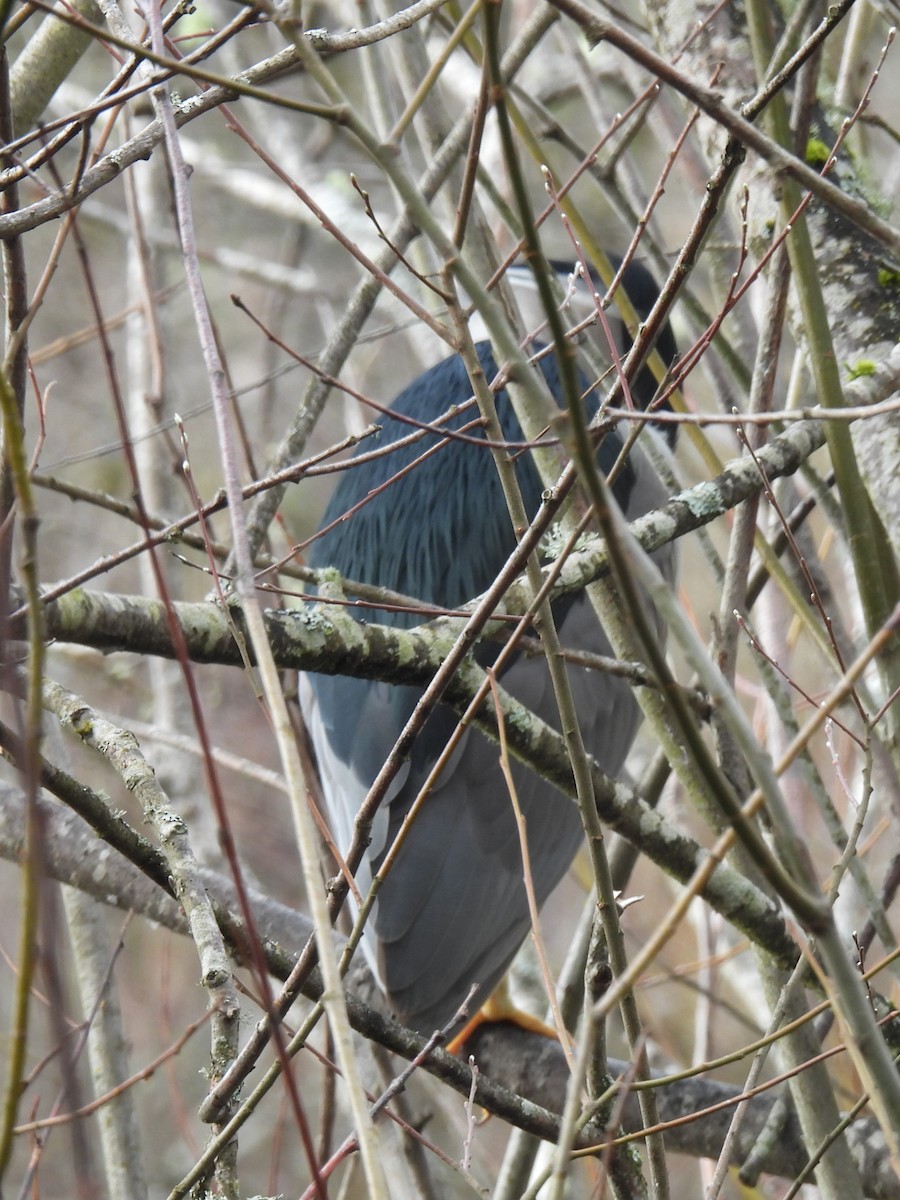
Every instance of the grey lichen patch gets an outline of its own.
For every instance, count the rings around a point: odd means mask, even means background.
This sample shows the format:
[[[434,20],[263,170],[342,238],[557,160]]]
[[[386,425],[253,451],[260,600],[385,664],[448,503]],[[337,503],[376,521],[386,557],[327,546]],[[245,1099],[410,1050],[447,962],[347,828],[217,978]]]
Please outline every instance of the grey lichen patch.
[[[720,489],[715,482],[707,481],[696,485],[675,499],[681,501],[696,518],[704,520],[711,516],[720,513],[722,509],[722,497]]]
[[[365,643],[364,627],[349,614],[346,608],[339,604],[323,601],[317,604],[304,606],[303,610],[292,610],[286,621],[273,622],[269,629],[276,655],[281,645],[275,639],[281,631],[303,652],[304,665],[309,669],[325,669],[329,658],[342,657],[359,651]],[[288,649],[290,644],[284,643],[283,648]]]
[[[305,609],[302,613],[294,611],[290,615],[290,620],[287,627],[292,637],[302,638],[303,648],[311,653],[327,652],[333,639],[341,636],[339,623],[333,618],[339,609],[335,606],[326,607],[320,603]],[[277,624],[269,628],[277,629]]]
[[[178,837],[186,836],[187,830],[184,822],[180,816],[171,810],[163,810],[158,813],[156,820],[157,832],[161,842],[165,844]]]
[[[535,720],[530,712],[526,709],[515,706],[508,711],[503,711],[503,719],[509,733],[516,737],[528,738],[534,731]]]
[[[333,622],[329,619],[321,604],[311,604],[301,608],[291,609],[288,615],[301,626],[305,629],[314,632],[319,630],[329,631],[334,628]],[[280,615],[272,610],[271,615],[272,619],[276,619]]]
[[[554,523],[540,541],[540,551],[543,557],[549,560],[556,559],[565,551],[569,544],[569,535],[565,528],[559,523]],[[584,549],[589,546],[592,539],[589,534],[585,533],[579,536],[575,543],[574,550]]]

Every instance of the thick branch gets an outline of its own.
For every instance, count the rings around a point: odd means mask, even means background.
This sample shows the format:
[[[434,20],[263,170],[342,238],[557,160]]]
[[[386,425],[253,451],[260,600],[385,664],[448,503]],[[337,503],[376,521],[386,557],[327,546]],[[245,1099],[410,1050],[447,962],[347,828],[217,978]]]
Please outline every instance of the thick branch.
[[[275,660],[284,668],[384,679],[397,683],[422,683],[436,668],[458,630],[457,619],[442,619],[409,631],[324,617],[322,608],[268,612],[266,616]],[[45,616],[48,637],[96,648],[170,657],[174,656],[162,603],[147,598],[77,590],[46,605]],[[729,463],[719,476],[683,491],[660,509],[634,521],[630,530],[648,553],[709,523],[761,490],[760,468],[747,456]],[[229,623],[219,607],[208,603],[183,603],[175,606],[192,659],[197,662],[242,665]],[[825,442],[822,424],[811,419],[793,425],[756,454],[770,481],[793,473]],[[582,548],[568,557],[561,573],[557,593],[577,591],[606,572],[607,559],[602,537],[585,538]],[[514,586],[507,594],[503,612],[520,614],[527,605],[528,588]]]

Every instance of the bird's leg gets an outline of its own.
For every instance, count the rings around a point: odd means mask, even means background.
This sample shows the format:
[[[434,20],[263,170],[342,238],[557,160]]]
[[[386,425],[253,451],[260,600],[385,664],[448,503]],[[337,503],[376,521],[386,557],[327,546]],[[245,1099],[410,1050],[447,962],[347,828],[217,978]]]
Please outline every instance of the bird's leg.
[[[458,1055],[466,1043],[480,1026],[486,1023],[508,1021],[527,1031],[556,1040],[558,1036],[556,1030],[538,1018],[517,1008],[510,995],[507,981],[505,977],[474,1016],[466,1023],[461,1031],[448,1043],[446,1048],[449,1053]]]

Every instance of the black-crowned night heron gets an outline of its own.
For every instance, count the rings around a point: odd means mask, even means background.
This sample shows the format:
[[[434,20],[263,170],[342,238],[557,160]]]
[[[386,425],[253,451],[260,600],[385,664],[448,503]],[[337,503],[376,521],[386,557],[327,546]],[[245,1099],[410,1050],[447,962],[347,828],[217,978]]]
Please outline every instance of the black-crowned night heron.
[[[369,962],[398,1018],[426,1035],[447,1023],[476,984],[478,1005],[491,994],[527,934],[530,923],[517,824],[495,744],[470,727],[422,807],[377,898],[363,943]],[[515,546],[513,530],[489,448],[453,439],[413,469],[394,478],[439,440],[429,436],[345,471],[327,509],[309,559],[313,567],[333,566],[346,578],[380,586],[443,608],[457,608],[487,589]],[[310,673],[301,679],[301,702],[315,752],[333,833],[342,853],[349,847],[357,811],[421,694],[420,688]],[[569,868],[584,833],[573,801],[514,759],[511,771],[527,830],[531,877],[539,906]],[[628,682],[581,667],[568,668],[585,746],[607,775],[616,776],[624,765],[640,716]],[[456,713],[441,705],[428,720],[378,812],[371,845],[356,879],[362,895],[457,723]],[[461,359],[451,356],[423,373],[396,398],[390,411],[430,423],[471,398],[471,386]],[[544,658],[520,654],[502,675],[503,687],[557,729],[560,723]],[[629,521],[662,503],[666,495],[645,454],[635,449],[612,489]],[[562,644],[608,656],[612,651],[590,604],[583,596],[555,606]],[[634,264],[625,273],[624,286],[637,312],[647,315],[657,288],[644,268]],[[529,517],[538,511],[542,487],[530,455],[519,454],[515,470]],[[495,403],[505,439],[519,443],[523,436],[507,391],[498,391]],[[422,622],[415,613],[366,609],[360,619],[404,628]],[[558,404],[562,400],[556,359],[548,354],[537,365]],[[387,417],[377,443],[384,449],[410,433],[409,425]],[[603,440],[597,458],[608,472],[623,444],[614,432]],[[646,406],[656,387],[646,368],[631,390],[637,402]],[[488,382],[498,374],[490,343],[481,340],[476,351]],[[671,360],[676,350],[668,328],[658,343],[664,359]],[[473,419],[471,410],[451,417],[444,427],[454,429]],[[592,414],[600,403],[596,391],[587,400]],[[491,661],[496,645],[476,653]],[[327,527],[358,506],[349,519]]]

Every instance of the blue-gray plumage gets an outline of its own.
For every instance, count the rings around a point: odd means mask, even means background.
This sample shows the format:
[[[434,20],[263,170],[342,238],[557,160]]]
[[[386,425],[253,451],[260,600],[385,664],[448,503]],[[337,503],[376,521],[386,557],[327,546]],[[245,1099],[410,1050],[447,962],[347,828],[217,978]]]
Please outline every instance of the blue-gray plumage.
[[[468,730],[420,812],[378,898],[364,942],[367,957],[399,1018],[426,1034],[448,1022],[474,983],[483,1002],[504,972],[530,927],[520,846],[513,808],[499,767],[497,747],[476,730]],[[402,477],[387,483],[441,438],[432,434],[345,472],[322,520],[323,529],[384,484],[388,486],[316,541],[309,559],[313,567],[334,566],[345,577],[391,589],[441,607],[457,608],[489,587],[516,543],[489,447],[452,439]],[[420,696],[420,689],[336,676],[308,675],[301,679],[301,700],[315,750],[334,834],[342,851],[349,846],[355,814]],[[513,780],[526,822],[530,867],[538,904],[542,904],[570,865],[583,833],[580,817],[573,803],[519,762],[512,761]],[[568,669],[586,748],[610,776],[621,771],[637,727],[638,709],[627,682],[580,668]],[[441,705],[425,725],[378,814],[368,855],[357,877],[362,894],[457,722],[454,712]],[[390,411],[429,424],[471,398],[471,386],[461,359],[451,356],[428,370],[397,396]],[[503,674],[503,687],[556,728],[560,726],[546,665],[540,657],[518,656]],[[635,450],[613,486],[616,499],[629,520],[662,503],[666,494],[644,455]],[[555,607],[563,644],[606,655],[611,648],[588,602],[582,597]],[[519,454],[514,466],[528,516],[536,514],[543,489],[529,454]],[[630,267],[624,283],[639,313],[648,311],[656,294],[652,279],[642,267]],[[505,440],[524,440],[507,392],[499,391],[495,404]],[[370,609],[362,619],[406,627],[421,621],[414,613]],[[409,434],[411,426],[388,416],[378,440],[384,449]],[[617,432],[607,435],[598,452],[599,466],[607,473],[623,445]],[[538,365],[557,404],[562,401],[557,361],[549,354]],[[477,344],[479,360],[489,382],[498,374],[489,342]],[[637,402],[647,404],[656,384],[646,370],[632,390]],[[476,414],[472,409],[451,416],[443,428],[459,429]],[[659,346],[666,360],[674,357],[674,342],[667,328]],[[592,416],[600,400],[594,391],[586,401]],[[669,552],[662,565],[672,574],[675,557]],[[477,653],[483,662],[494,653],[489,645]]]

